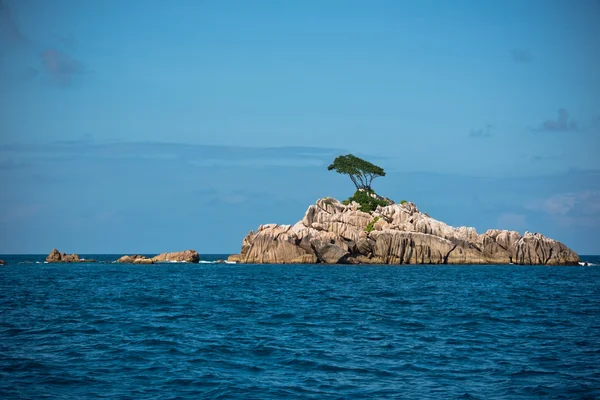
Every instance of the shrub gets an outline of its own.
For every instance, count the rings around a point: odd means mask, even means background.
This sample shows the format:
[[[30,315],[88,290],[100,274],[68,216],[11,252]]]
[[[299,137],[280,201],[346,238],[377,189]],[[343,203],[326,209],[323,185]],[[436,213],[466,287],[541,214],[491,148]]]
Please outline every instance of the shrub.
[[[373,231],[375,223],[379,220],[379,217],[375,217],[367,226],[364,231],[369,233]]]
[[[401,200],[400,203],[401,205],[407,203],[407,201],[405,200]]]
[[[387,206],[388,202],[384,200],[380,200],[376,198],[371,196],[371,194],[375,194],[375,192],[366,190],[357,190],[351,197],[341,203],[345,205],[349,205],[353,200],[360,204],[360,210],[367,213],[375,210],[379,206]]]

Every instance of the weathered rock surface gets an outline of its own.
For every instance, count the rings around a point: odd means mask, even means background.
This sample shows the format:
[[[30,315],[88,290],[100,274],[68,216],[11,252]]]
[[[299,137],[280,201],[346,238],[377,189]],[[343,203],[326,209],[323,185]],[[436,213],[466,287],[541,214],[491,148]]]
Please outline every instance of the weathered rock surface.
[[[151,261],[152,260],[144,256],[140,255],[125,255],[116,260],[117,263],[136,263],[136,261],[138,261],[137,263],[142,263],[141,259],[142,260],[147,260]]]
[[[185,250],[185,251],[166,253],[162,253],[152,258],[155,263],[168,262],[179,262],[198,263],[200,259],[199,254],[194,250]]]
[[[6,262],[2,260],[0,260],[0,265],[6,265]]]
[[[131,255],[133,256],[124,255],[115,262],[119,263],[148,264],[160,263],[179,262],[198,263],[200,259],[199,254],[194,250],[185,250],[185,251],[166,253],[162,253],[152,258],[148,258],[142,255]]]
[[[55,247],[46,258],[46,262],[51,263],[64,263],[91,262],[95,262],[95,260],[80,259],[77,254],[72,254],[60,253]]]
[[[309,206],[302,220],[292,226],[272,224],[261,225],[256,232],[251,231],[243,240],[240,254],[230,255],[229,261],[247,263],[319,263],[335,264],[340,263],[365,264],[495,264],[576,265],[579,261],[578,255],[561,243],[537,233],[526,232],[523,236],[517,232],[504,230],[491,230],[479,235],[473,227],[452,227],[419,211],[415,204],[409,202],[381,207],[370,213],[361,212],[356,202],[346,206],[334,198],[317,199],[316,204]],[[368,232],[367,226],[372,223],[373,230]]]

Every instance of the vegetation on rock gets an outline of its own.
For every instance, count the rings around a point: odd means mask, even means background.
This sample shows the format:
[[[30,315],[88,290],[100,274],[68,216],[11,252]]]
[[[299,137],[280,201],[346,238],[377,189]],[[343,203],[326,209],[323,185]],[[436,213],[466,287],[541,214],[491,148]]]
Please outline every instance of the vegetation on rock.
[[[357,190],[351,197],[341,203],[347,205],[354,201],[360,204],[360,210],[367,213],[376,210],[377,206],[381,206],[384,207],[390,204],[388,201],[379,199],[373,190]]]
[[[366,226],[365,231],[366,232],[370,233],[371,232],[374,230],[374,226],[377,221],[379,221],[380,218],[378,217],[376,217]]]

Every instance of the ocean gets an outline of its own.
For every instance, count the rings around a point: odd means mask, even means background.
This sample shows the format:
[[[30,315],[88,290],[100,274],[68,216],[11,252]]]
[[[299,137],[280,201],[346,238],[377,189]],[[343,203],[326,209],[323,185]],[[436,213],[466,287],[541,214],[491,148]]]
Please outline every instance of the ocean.
[[[422,399],[465,398],[469,399],[600,398],[600,256],[583,256],[592,266],[556,267],[526,266],[364,266],[211,264],[227,255],[201,255],[204,264],[127,265],[110,263],[119,256],[87,255],[102,262],[73,264],[43,264],[44,256],[22,256],[0,256],[10,264],[0,267],[0,397],[4,399],[81,398],[177,399],[192,398],[231,399],[386,399],[407,398]]]

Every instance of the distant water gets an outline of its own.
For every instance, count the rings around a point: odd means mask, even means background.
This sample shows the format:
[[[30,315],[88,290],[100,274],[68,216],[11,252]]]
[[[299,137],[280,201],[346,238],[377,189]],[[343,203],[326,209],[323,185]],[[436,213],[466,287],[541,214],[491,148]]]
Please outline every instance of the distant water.
[[[121,265],[108,262],[91,264],[43,264],[44,256],[0,256],[11,264],[0,267],[0,398],[150,398],[154,399],[199,398],[279,399],[284,398],[336,399],[341,398],[465,398],[474,399],[507,398],[600,398],[600,267],[456,266],[361,266],[188,264],[144,265]],[[115,260],[116,256],[89,255],[102,261]],[[599,265],[599,256],[588,256],[583,260]],[[224,259],[225,255],[201,256],[205,260]]]

